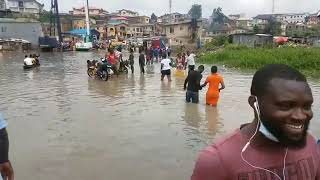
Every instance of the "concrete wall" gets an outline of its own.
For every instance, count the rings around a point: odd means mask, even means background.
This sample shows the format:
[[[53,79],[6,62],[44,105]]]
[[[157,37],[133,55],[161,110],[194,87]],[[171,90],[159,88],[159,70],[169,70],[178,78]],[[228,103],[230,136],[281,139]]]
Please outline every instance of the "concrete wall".
[[[271,36],[262,36],[252,35],[248,35],[242,34],[244,35],[233,35],[233,44],[242,45],[249,47],[256,47],[271,44],[273,43],[273,37]]]
[[[43,35],[42,30],[41,24],[38,22],[28,22],[23,23],[17,22],[0,22],[0,38],[5,38],[3,39],[10,38],[20,38],[26,40],[28,40],[31,44],[33,48],[38,47],[39,43],[39,37]]]
[[[178,24],[180,25],[176,25],[166,26],[165,29],[165,33],[169,38],[176,37],[190,37],[191,35],[191,24]],[[171,31],[172,30],[174,31]]]

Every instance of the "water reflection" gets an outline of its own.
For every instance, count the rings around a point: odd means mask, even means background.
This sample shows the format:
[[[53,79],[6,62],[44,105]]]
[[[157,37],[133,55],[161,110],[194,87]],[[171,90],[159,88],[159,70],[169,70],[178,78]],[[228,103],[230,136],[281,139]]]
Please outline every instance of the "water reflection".
[[[208,133],[213,136],[218,132],[218,127],[219,129],[218,124],[220,119],[219,118],[219,111],[217,107],[207,106],[206,107],[206,114],[205,118],[207,122]]]
[[[184,109],[185,114],[184,119],[186,123],[189,127],[193,127],[194,129],[194,130],[198,131],[200,126],[201,120],[202,119],[200,113],[199,109],[199,105],[198,104],[186,103],[185,106],[185,111]]]

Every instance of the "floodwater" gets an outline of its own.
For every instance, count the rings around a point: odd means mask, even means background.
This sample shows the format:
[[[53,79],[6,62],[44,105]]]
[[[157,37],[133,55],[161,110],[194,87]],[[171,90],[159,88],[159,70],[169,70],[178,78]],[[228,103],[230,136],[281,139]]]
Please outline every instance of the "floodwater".
[[[101,57],[103,52],[68,52],[64,53],[41,53],[41,60],[42,65],[39,69],[27,70],[22,69],[23,53],[0,53],[0,110],[5,116],[9,122],[9,134],[11,142],[10,155],[15,169],[16,179],[31,180],[54,180],[58,179],[79,180],[151,180],[185,180],[190,178],[198,152],[217,138],[238,127],[242,124],[251,121],[253,115],[247,102],[252,73],[221,68],[221,74],[225,77],[226,89],[222,92],[219,107],[215,108],[205,106],[205,89],[200,94],[200,105],[185,104],[183,86],[184,79],[175,77],[171,83],[165,81],[160,83],[159,64],[155,64],[153,68],[149,68],[146,75],[140,75],[138,66],[134,75],[129,74],[113,78],[108,82],[88,77],[86,73],[86,60]],[[316,115],[311,125],[311,130],[315,135],[320,136],[319,124],[319,99],[320,85],[319,81],[312,80],[311,84],[314,92],[315,100],[314,110]],[[208,73],[210,67],[206,67],[203,81]]]

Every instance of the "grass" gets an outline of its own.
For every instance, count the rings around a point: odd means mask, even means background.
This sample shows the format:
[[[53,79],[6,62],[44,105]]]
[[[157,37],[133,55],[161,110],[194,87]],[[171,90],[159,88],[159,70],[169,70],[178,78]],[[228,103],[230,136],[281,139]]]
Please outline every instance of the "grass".
[[[320,48],[285,47],[275,48],[250,48],[239,46],[230,45],[214,52],[204,52],[200,57],[200,61],[204,63],[211,64],[218,64],[225,65],[231,67],[246,69],[257,69],[261,67],[266,64],[286,64],[291,66],[303,72],[309,76],[314,77],[320,75]]]

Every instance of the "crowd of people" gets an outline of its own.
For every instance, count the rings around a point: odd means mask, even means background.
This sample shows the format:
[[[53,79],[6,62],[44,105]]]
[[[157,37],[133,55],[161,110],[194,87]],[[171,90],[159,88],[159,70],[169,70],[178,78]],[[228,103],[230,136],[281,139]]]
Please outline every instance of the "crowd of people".
[[[25,54],[24,65],[27,66],[40,66],[39,55],[33,54],[28,55],[30,56],[26,55]]]

